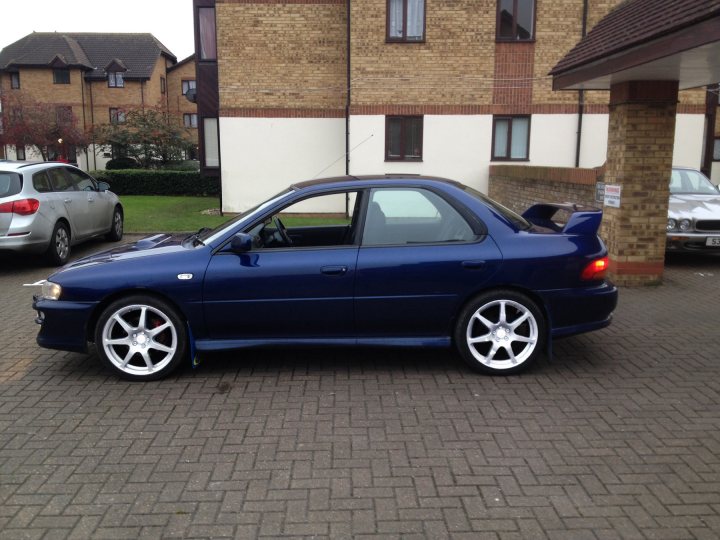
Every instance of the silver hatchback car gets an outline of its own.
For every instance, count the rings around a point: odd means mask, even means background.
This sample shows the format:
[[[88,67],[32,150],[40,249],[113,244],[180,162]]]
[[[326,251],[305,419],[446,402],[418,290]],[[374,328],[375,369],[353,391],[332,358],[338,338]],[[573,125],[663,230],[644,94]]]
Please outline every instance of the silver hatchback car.
[[[109,186],[103,182],[98,182],[88,174],[74,166],[52,162],[17,162],[0,160],[0,252],[7,251],[34,253],[43,253],[53,265],[63,265],[69,257],[71,246],[96,236],[105,235],[111,242],[122,239],[124,214],[119,198],[109,190]]]

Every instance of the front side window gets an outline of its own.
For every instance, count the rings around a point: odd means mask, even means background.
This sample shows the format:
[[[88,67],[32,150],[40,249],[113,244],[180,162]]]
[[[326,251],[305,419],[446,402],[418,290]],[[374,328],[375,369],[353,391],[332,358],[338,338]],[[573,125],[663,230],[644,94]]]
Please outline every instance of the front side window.
[[[54,84],[70,84],[70,70],[66,68],[57,68],[53,70],[53,80]]]
[[[497,116],[493,118],[493,143],[492,160],[496,160],[501,161],[505,160],[509,161],[513,160],[524,161],[529,159],[530,116],[514,117],[507,117]]]
[[[469,224],[451,204],[435,193],[424,189],[414,188],[383,188],[373,190],[369,201],[362,241],[362,245],[366,246],[469,242],[475,240],[475,233]]]
[[[47,171],[50,178],[51,186],[53,191],[75,191],[74,185],[68,176],[64,172],[61,168],[52,168]]]
[[[126,114],[122,109],[114,108],[109,108],[110,123],[115,124],[121,124],[125,123],[126,119]]]
[[[14,89],[19,89],[20,87],[20,77],[19,73],[15,72],[17,73],[11,73],[11,88]]]
[[[200,60],[217,60],[217,55],[215,13],[215,8],[202,7],[198,9],[199,38]]]
[[[423,116],[386,116],[386,153],[385,157],[386,161],[418,161],[422,160],[423,143]]]
[[[69,176],[74,186],[77,191],[96,191],[97,189],[94,179],[85,173],[81,171],[74,169],[64,169]]]
[[[108,87],[115,88],[124,88],[124,77],[122,72],[109,72],[108,75]]]
[[[387,0],[387,40],[399,42],[420,42],[425,40],[425,0]]]
[[[183,116],[183,121],[184,127],[189,128],[197,128],[197,114],[193,113],[184,113]]]
[[[182,95],[186,95],[189,90],[192,90],[196,89],[196,81],[194,80],[183,80],[182,83]]]
[[[496,34],[498,40],[505,41],[528,41],[534,39],[535,5],[535,0],[498,0]]]

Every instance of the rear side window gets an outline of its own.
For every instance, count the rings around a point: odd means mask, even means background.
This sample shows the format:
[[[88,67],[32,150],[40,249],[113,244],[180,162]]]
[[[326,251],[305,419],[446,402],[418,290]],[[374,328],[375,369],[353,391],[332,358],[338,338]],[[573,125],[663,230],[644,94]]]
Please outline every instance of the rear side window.
[[[19,174],[11,172],[0,172],[0,199],[18,194],[22,188],[22,179]]]
[[[44,171],[33,174],[33,186],[36,191],[40,193],[43,193],[52,191],[47,173]]]
[[[74,187],[69,177],[65,174],[61,168],[54,168],[47,171],[50,178],[51,186],[53,191],[75,191]]]

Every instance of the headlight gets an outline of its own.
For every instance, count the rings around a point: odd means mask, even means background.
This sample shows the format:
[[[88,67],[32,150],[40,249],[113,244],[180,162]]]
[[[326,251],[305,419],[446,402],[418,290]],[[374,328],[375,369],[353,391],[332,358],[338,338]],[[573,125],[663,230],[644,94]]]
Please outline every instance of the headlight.
[[[675,230],[677,227],[677,223],[675,219],[669,218],[667,222],[667,231],[669,232]]]
[[[691,220],[687,219],[684,219],[679,222],[679,230],[685,232],[691,230],[692,226]]]
[[[62,291],[62,287],[58,284],[49,281],[45,281],[42,286],[42,298],[49,300],[58,300],[60,297]]]

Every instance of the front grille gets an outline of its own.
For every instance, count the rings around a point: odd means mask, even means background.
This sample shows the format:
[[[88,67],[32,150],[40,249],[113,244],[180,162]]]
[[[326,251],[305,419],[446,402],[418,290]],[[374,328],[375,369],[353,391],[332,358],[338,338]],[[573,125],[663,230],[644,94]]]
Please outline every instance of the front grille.
[[[720,220],[698,220],[695,227],[697,231],[706,232],[715,232],[720,231]]]

